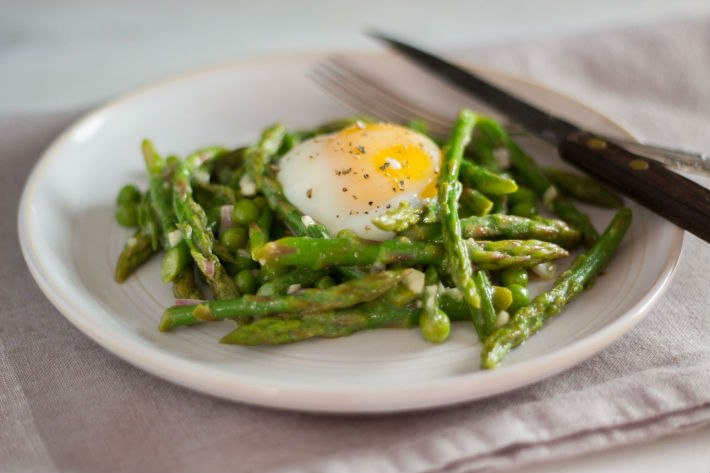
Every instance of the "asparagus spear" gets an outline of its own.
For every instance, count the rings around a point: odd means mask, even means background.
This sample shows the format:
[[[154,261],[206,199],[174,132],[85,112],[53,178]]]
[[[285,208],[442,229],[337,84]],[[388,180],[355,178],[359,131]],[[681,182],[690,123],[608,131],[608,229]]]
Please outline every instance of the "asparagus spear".
[[[514,180],[510,179],[471,162],[463,160],[460,165],[460,179],[466,185],[486,194],[493,195],[502,195],[509,194],[516,191],[518,187]]]
[[[421,309],[411,302],[415,297],[409,298],[407,303],[400,305],[391,303],[386,294],[383,298],[345,309],[323,312],[308,313],[298,318],[286,318],[275,316],[261,318],[249,325],[239,327],[225,336],[221,341],[225,343],[245,345],[280,344],[297,342],[316,337],[332,338],[351,335],[355,332],[381,328],[415,328],[420,322]],[[468,308],[462,299],[456,299],[444,294],[440,294],[440,305],[446,312],[450,320],[471,320]],[[399,285],[392,291],[398,291]]]
[[[259,216],[256,221],[249,223],[249,248],[252,258],[256,250],[268,242],[272,224],[272,214],[270,209],[266,206],[261,210]]]
[[[317,270],[301,267],[287,273],[283,275],[279,276],[264,284],[258,290],[257,295],[266,295],[285,294],[290,287],[297,284],[307,287],[315,283],[322,278],[328,275],[329,270]]]
[[[265,244],[256,251],[254,256],[262,264],[271,263],[287,266],[295,266],[319,269],[332,266],[383,265],[399,263],[408,265],[433,264],[441,263],[447,256],[442,245],[438,243],[420,242],[410,242],[396,239],[379,242],[357,241],[346,238],[320,239],[304,237],[287,237]],[[567,251],[555,244],[536,240],[518,240],[476,241],[468,239],[462,242],[472,262],[483,269],[496,270],[511,266],[531,267],[537,264],[567,256]]]
[[[404,230],[413,225],[417,224],[421,220],[424,209],[420,207],[412,207],[409,201],[404,200],[400,202],[396,208],[391,209],[376,217],[372,218],[372,223],[382,230],[388,231],[399,232]]]
[[[505,149],[506,158],[508,156],[506,144],[501,140],[501,136],[506,133],[498,123],[486,117],[480,117],[476,132],[472,140],[470,148],[474,151],[475,158],[480,165],[490,171],[496,173],[500,173],[503,167],[496,158],[495,153]]]
[[[483,194],[475,189],[468,188],[464,188],[459,199],[462,209],[466,210],[469,215],[477,216],[481,216],[489,214],[493,207],[494,203]]]
[[[447,143],[437,187],[443,243],[450,273],[455,285],[461,292],[465,301],[471,309],[472,321],[481,340],[494,328],[495,320],[489,320],[482,312],[477,310],[481,305],[481,292],[477,290],[474,278],[469,249],[462,237],[461,226],[458,214],[458,201],[461,191],[461,184],[458,180],[460,166],[465,148],[470,140],[472,132],[476,122],[476,116],[465,108],[459,114],[455,122],[449,142]]]
[[[265,130],[257,144],[247,149],[245,155],[247,172],[266,199],[269,206],[294,234],[300,236],[307,236],[317,238],[329,238],[329,233],[324,226],[308,218],[284,196],[281,185],[274,176],[268,166],[271,159],[280,147],[285,135],[285,129],[281,124],[277,124]],[[347,277],[352,279],[360,277],[362,273],[354,268],[341,268],[341,273]]]
[[[173,281],[173,285],[172,289],[174,297],[177,299],[195,299],[200,300],[204,298],[201,290],[195,280],[193,266],[191,263],[184,267]]]
[[[165,177],[166,171],[166,161],[163,157],[159,155],[152,142],[146,139],[142,141],[141,148],[145,166],[148,174],[149,190],[148,190],[151,200],[151,204],[159,220],[161,226],[163,247],[167,249],[171,247],[168,237],[171,231],[175,231],[175,218],[171,200],[171,190],[169,184]]]
[[[176,239],[175,236],[180,234],[176,227],[177,220],[172,203],[172,187],[170,183],[170,175],[166,160],[159,154],[150,140],[143,140],[141,148],[149,178],[149,192],[153,209],[159,220],[161,227],[162,246],[166,251],[161,268],[161,279],[165,283],[175,280],[181,274],[183,269],[191,263],[191,259],[188,247],[181,237]],[[184,291],[177,289],[179,293]]]
[[[574,247],[580,240],[580,231],[561,220],[540,218],[531,219],[510,215],[490,214],[482,217],[472,216],[461,220],[462,238],[495,238],[518,239],[535,239],[552,242],[568,248]],[[437,241],[441,239],[441,227],[439,223],[425,224],[421,223],[410,227],[400,234],[414,241]]]
[[[203,273],[213,291],[215,298],[220,299],[227,299],[239,296],[233,280],[225,271],[218,257],[214,254],[213,249],[215,241],[214,235],[207,225],[207,217],[203,208],[195,202],[192,195],[191,176],[200,166],[224,152],[223,148],[206,148],[187,157],[178,167],[173,176],[173,207],[178,221],[177,226],[181,233],[199,270]]]
[[[136,269],[150,258],[156,251],[152,245],[152,236],[139,229],[132,237],[127,240],[123,249],[119,256],[115,272],[115,280],[119,283],[124,282]]]
[[[323,337],[330,338],[346,336],[355,332],[374,328],[412,326],[412,320],[419,311],[407,308],[375,303],[334,311],[309,313],[297,318],[265,317],[259,319],[248,325],[239,327],[223,337],[220,343],[246,345],[270,345],[291,343],[315,337]],[[377,317],[372,316],[376,313]]]
[[[551,167],[546,167],[543,171],[546,177],[552,182],[566,195],[572,198],[595,205],[608,208],[620,208],[623,204],[623,199],[616,193],[596,180],[588,176],[575,174]]]
[[[532,303],[518,310],[507,324],[493,332],[484,342],[481,354],[482,366],[486,368],[494,368],[512,348],[517,347],[541,328],[545,320],[559,313],[568,302],[588,287],[599,272],[606,266],[622,239],[631,222],[632,214],[629,208],[619,210],[603,234],[591,248],[576,258],[569,269],[559,276],[552,289],[536,297]]]
[[[279,149],[285,134],[285,128],[280,124],[276,124],[264,131],[259,141],[253,146],[247,149],[245,156],[247,172],[267,200],[269,206],[284,222],[294,234],[322,238],[327,238],[328,233],[324,226],[315,222],[307,222],[302,212],[289,202],[283,193],[282,187],[268,167],[270,161]]]
[[[194,185],[196,189],[205,193],[206,193],[209,198],[205,199],[209,205],[219,205],[234,204],[239,196],[237,192],[229,186],[222,184],[207,182],[195,182]]]
[[[598,239],[598,234],[587,215],[578,210],[569,200],[565,198],[545,176],[530,157],[521,150],[512,140],[508,139],[511,159],[513,165],[542,201],[545,208],[551,211],[560,218],[581,230],[586,246],[590,246]]]
[[[372,118],[364,116],[356,116],[338,119],[323,123],[314,128],[306,130],[302,130],[292,134],[299,141],[300,141],[324,134],[333,133],[348,127],[353,126],[359,123],[369,123],[374,122]]]
[[[478,125],[478,129],[488,143],[493,143],[498,146],[505,146],[508,151],[507,155],[512,165],[516,169],[523,181],[533,189],[536,194],[543,202],[546,208],[581,231],[586,245],[590,246],[597,238],[598,234],[587,216],[581,212],[568,200],[560,194],[535,163],[533,159],[524,152],[510,137],[497,122],[488,118],[480,118]],[[486,145],[481,143],[481,147]]]
[[[515,215],[489,214],[487,215],[475,215],[460,219],[463,238],[495,238],[518,239],[535,239],[552,242],[567,248],[573,248],[578,244],[582,233],[576,228],[561,220],[544,218],[536,216],[532,218],[522,217]],[[402,236],[418,241],[441,241],[441,227],[436,214],[439,208],[437,201],[433,200],[423,207],[417,208],[413,207],[406,201],[401,202],[399,206],[386,212],[372,221],[377,227],[387,231],[396,231]],[[459,199],[464,202],[466,188]]]
[[[472,314],[475,320],[485,320],[488,325],[487,329],[489,334],[494,329],[496,322],[496,312],[493,301],[494,289],[486,271],[482,269],[477,269],[474,273],[473,278],[475,282],[477,293],[481,302],[477,312]],[[481,337],[479,331],[479,339]]]
[[[200,321],[220,320],[228,318],[238,319],[247,317],[262,316],[278,313],[285,313],[321,311],[347,307],[378,298],[392,287],[412,270],[387,271],[372,274],[325,289],[305,289],[291,295],[255,296],[248,295],[229,300],[209,301],[195,306],[175,306],[165,310],[159,327],[162,332],[179,326],[196,324]]]
[[[145,235],[151,237],[151,247],[155,250],[159,249],[161,232],[157,214],[155,212],[152,206],[152,200],[149,193],[145,193],[137,207],[137,215],[138,225]]]
[[[425,339],[433,343],[439,343],[444,341],[448,338],[450,331],[450,321],[448,316],[441,308],[439,302],[439,292],[440,282],[434,266],[428,266],[425,276],[425,287],[422,293],[422,307],[421,314],[419,318],[419,327],[422,334]]]

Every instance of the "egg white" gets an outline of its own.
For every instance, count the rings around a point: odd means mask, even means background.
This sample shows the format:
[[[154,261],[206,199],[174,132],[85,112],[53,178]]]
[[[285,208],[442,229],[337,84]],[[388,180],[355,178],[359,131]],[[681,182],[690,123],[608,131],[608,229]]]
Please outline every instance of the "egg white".
[[[293,148],[280,160],[278,178],[288,199],[306,215],[326,226],[329,232],[334,235],[343,229],[351,230],[362,238],[373,240],[386,240],[394,235],[390,232],[381,230],[372,223],[372,218],[398,206],[400,201],[408,201],[413,207],[421,206],[425,198],[430,197],[438,176],[441,159],[441,151],[431,139],[407,128],[389,124],[376,124],[354,128],[304,141]]]

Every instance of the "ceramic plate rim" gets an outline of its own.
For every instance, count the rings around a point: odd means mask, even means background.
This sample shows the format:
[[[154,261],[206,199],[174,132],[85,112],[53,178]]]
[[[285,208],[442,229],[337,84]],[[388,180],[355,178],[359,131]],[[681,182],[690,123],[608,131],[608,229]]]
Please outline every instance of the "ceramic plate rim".
[[[647,293],[634,305],[607,326],[553,352],[495,370],[456,375],[427,386],[420,381],[411,383],[403,382],[394,387],[369,389],[365,387],[323,387],[312,388],[265,382],[257,377],[245,375],[225,383],[216,372],[201,363],[184,359],[119,333],[108,334],[74,305],[53,280],[51,271],[39,261],[33,240],[28,227],[28,216],[34,196],[50,161],[59,154],[64,143],[79,129],[99,115],[111,113],[124,103],[176,82],[189,80],[225,69],[236,69],[277,61],[326,57],[326,51],[312,53],[271,55],[240,61],[233,61],[199,69],[165,79],[134,90],[88,112],[74,122],[52,141],[35,164],[22,192],[18,213],[18,231],[21,250],[32,275],[42,291],[59,312],[86,335],[118,357],[145,371],[179,385],[225,399],[270,407],[327,413],[370,413],[404,411],[439,407],[483,398],[530,384],[561,372],[596,354],[632,328],[646,315],[653,304],[665,292],[675,272],[683,246],[684,230],[674,226],[670,248],[659,275]],[[634,137],[615,121],[579,100],[539,83],[495,70],[475,66],[479,70],[487,70],[554,93],[604,118],[629,136]],[[410,396],[406,402],[381,402],[384,397],[405,391]],[[347,52],[351,54],[380,56],[385,53]]]

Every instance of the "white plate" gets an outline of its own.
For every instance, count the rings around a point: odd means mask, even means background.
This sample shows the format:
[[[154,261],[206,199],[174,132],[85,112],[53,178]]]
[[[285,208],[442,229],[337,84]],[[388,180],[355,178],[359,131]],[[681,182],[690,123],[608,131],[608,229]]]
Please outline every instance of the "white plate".
[[[22,250],[33,276],[52,303],[78,328],[107,349],[136,366],[175,383],[224,398],[275,407],[327,412],[385,412],[440,406],[488,396],[519,387],[560,372],[601,350],[636,324],[658,298],[674,270],[682,245],[682,231],[632,203],[634,223],[606,274],[531,340],[510,354],[499,369],[479,371],[479,343],[467,322],[455,325],[450,341],[437,346],[423,342],[417,330],[378,330],[335,340],[314,340],[289,346],[245,348],[217,344],[218,337],[229,330],[229,323],[207,324],[164,334],[155,329],[163,309],[172,304],[170,289],[160,282],[158,257],[120,286],[113,281],[114,264],[128,232],[113,223],[114,198],[120,186],[129,181],[146,184],[138,145],[143,137],[151,137],[161,151],[183,154],[207,144],[239,145],[253,141],[263,127],[279,119],[289,126],[304,127],[348,113],[308,81],[307,72],[323,55],[275,58],[219,67],[177,78],[126,96],[84,117],[56,140],[36,166],[26,186],[20,206],[18,225]],[[353,56],[357,64],[392,80],[406,78],[401,91],[440,111],[450,113],[470,102],[395,57],[375,54]],[[535,84],[487,71],[496,81],[581,123],[607,133],[620,132],[612,122],[576,102]],[[601,229],[608,223],[612,212],[590,209],[595,225]],[[537,143],[527,143],[542,160],[555,160],[553,151]]]

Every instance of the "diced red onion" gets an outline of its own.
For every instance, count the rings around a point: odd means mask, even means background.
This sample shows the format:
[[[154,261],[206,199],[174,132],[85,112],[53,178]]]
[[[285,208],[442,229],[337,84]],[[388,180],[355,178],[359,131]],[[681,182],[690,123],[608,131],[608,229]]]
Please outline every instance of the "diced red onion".
[[[179,299],[175,299],[175,304],[173,305],[179,306],[196,305],[205,302],[204,300],[198,299],[181,298]]]
[[[206,260],[204,264],[204,273],[208,278],[212,278],[214,275],[215,271],[215,267],[214,262],[210,260]]]
[[[232,227],[232,215],[233,205],[224,205],[220,207],[220,233],[221,233]]]

